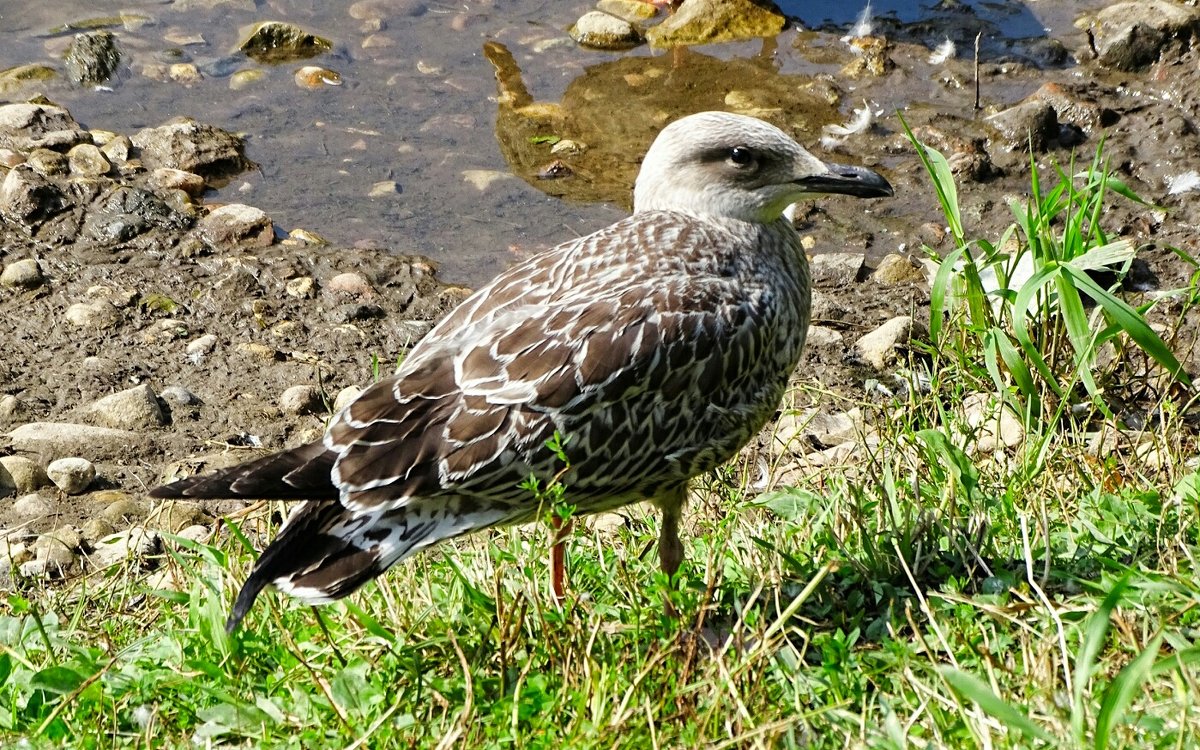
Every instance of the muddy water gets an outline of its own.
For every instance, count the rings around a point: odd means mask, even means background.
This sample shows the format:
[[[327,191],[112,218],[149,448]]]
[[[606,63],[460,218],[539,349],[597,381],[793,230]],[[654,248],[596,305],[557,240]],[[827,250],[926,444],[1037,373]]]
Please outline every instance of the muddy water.
[[[497,41],[510,51],[534,100],[556,102],[589,70],[612,62],[620,56],[578,49],[562,31],[591,6],[584,0],[489,0],[453,3],[430,0],[378,0],[370,4],[381,23],[355,18],[343,3],[182,0],[171,3],[130,0],[68,1],[41,4],[0,0],[0,69],[35,61],[58,66],[71,37],[67,25],[123,13],[125,20],[112,27],[125,56],[120,78],[103,87],[78,88],[60,79],[0,97],[15,100],[38,90],[67,108],[88,127],[127,132],[183,114],[246,134],[259,170],[240,177],[208,199],[251,203],[266,210],[284,232],[300,226],[342,244],[371,243],[397,251],[423,253],[441,262],[444,278],[477,285],[506,265],[514,256],[596,229],[625,211],[612,203],[564,202],[511,175],[494,132],[497,114],[494,69],[481,53],[485,41]],[[1047,40],[1058,40],[1070,51],[1083,41],[1070,22],[1099,2],[963,3],[952,10],[933,10],[934,3],[874,2],[880,30],[903,41],[930,46],[950,37],[962,49],[977,32],[983,32],[982,58],[1000,64],[1008,59],[1062,66],[1046,48]],[[788,30],[771,46],[757,42],[702,48],[699,53],[722,60],[767,61],[768,70],[790,75],[836,74],[841,64],[833,48],[860,10],[856,3],[795,1],[781,6],[811,31]],[[300,62],[265,67],[232,53],[241,37],[238,28],[262,20],[286,20],[334,41],[333,51],[313,61],[341,74],[344,85],[311,91],[298,88],[292,78]],[[851,93],[836,105],[844,115],[865,95],[882,111],[948,96],[918,60],[906,74],[888,76],[885,85],[844,84]],[[194,62],[205,78],[190,85],[153,80],[142,73],[148,64]],[[1037,85],[1028,73],[1023,79],[992,87],[994,99],[1014,101]],[[262,68],[266,78],[247,89],[231,91],[229,76],[238,69]],[[601,89],[619,84],[596,77],[582,98],[620,99]],[[374,184],[395,181],[395,193],[368,198]],[[658,56],[642,48],[626,56]],[[737,81],[714,81],[713,86],[729,88]]]

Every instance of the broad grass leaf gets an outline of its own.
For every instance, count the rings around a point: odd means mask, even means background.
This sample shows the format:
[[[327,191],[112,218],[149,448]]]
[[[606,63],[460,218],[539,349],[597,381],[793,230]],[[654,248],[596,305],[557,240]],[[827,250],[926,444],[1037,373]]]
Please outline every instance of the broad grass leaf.
[[[959,695],[977,704],[984,712],[1020,733],[1027,739],[1037,739],[1051,744],[1055,742],[1054,738],[1019,709],[997,696],[985,682],[970,674],[947,666],[939,669],[940,673]]]

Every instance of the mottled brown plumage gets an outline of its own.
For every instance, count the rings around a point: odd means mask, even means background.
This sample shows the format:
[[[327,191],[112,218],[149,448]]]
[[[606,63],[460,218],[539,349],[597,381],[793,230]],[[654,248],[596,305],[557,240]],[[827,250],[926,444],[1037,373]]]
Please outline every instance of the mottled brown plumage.
[[[787,205],[810,194],[891,195],[887,181],[866,169],[822,164],[775,127],[749,117],[703,112],[677,121],[664,129],[647,154],[635,190],[633,216],[516,265],[466,300],[412,350],[395,375],[372,386],[334,418],[323,441],[204,477],[184,480],[153,491],[158,497],[288,497],[306,500],[261,557],[240,595],[228,625],[234,628],[267,583],[314,604],[343,596],[396,562],[431,544],[488,526],[529,521],[538,513],[537,499],[519,485],[530,476],[549,481],[564,467],[545,442],[560,433],[570,468],[561,478],[579,515],[652,500],[664,511],[659,553],[665,570],[673,574],[683,555],[676,531],[688,481],[728,460],[771,417],[800,355],[809,321],[810,292],[807,265],[798,237],[782,213]]]

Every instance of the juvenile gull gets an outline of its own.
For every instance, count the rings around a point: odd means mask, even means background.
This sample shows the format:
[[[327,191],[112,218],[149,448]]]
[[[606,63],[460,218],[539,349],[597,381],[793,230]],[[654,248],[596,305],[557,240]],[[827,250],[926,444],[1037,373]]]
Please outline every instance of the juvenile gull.
[[[314,605],[344,597],[397,562],[437,542],[491,526],[535,520],[539,500],[520,484],[532,476],[546,483],[562,471],[562,460],[545,444],[558,432],[570,469],[560,477],[577,514],[589,514],[649,499],[663,512],[658,551],[664,572],[674,575],[684,554],[677,532],[689,480],[729,460],[772,416],[799,359],[809,322],[810,290],[807,264],[797,233],[781,213],[791,203],[823,192],[874,198],[893,194],[887,180],[867,169],[822,163],[774,126],[745,116],[710,111],[682,118],[665,127],[646,154],[634,190],[634,215],[586,237],[567,242],[507,270],[462,303],[413,348],[394,375],[373,385],[334,417],[323,440],[211,474],[155,488],[152,497],[304,499],[258,560],[237,599],[227,627],[234,630],[267,584]]]

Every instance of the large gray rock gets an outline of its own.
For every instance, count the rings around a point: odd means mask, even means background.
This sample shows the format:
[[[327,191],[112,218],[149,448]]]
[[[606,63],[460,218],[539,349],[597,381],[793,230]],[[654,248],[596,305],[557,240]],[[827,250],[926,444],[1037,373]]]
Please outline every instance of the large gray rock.
[[[1129,71],[1143,68],[1157,61],[1163,48],[1171,39],[1192,36],[1200,26],[1200,12],[1180,3],[1163,0],[1138,0],[1134,2],[1122,2],[1111,5],[1097,13],[1091,25],[1092,40],[1100,64],[1106,67]]]
[[[159,427],[167,424],[168,420],[158,401],[157,396],[147,383],[103,397],[87,407],[86,413],[94,420],[107,427],[126,430],[135,430]]]
[[[132,136],[131,141],[138,150],[143,164],[147,169],[168,168],[192,172],[208,178],[225,176],[243,171],[253,165],[244,156],[244,144],[241,138],[224,130],[186,118],[177,118],[159,127],[143,129]]]
[[[68,203],[62,192],[50,179],[40,174],[31,165],[23,164],[10,170],[0,185],[0,216],[16,224],[34,227],[63,210]]]
[[[214,210],[198,222],[197,231],[205,242],[215,248],[225,248],[242,247],[256,248],[267,247],[273,243],[274,235],[273,223],[265,212],[255,207],[241,204],[227,204]]]
[[[78,143],[91,141],[91,135],[81,128],[66,109],[49,104],[15,103],[0,106],[0,147],[8,147],[25,153],[39,147],[67,149]]]
[[[598,11],[590,11],[582,16],[568,31],[569,36],[580,45],[595,49],[617,51],[630,49],[643,43],[644,39],[640,31],[626,19]]]
[[[895,360],[898,349],[908,343],[913,330],[914,320],[909,316],[900,316],[890,320],[857,340],[847,355],[848,360],[857,364],[864,364],[878,371],[883,371]]]
[[[75,457],[65,457],[50,462],[45,472],[50,481],[63,492],[68,495],[78,495],[85,491],[94,479],[96,475],[95,466],[89,461],[83,458]]]
[[[22,453],[40,455],[43,461],[52,461],[58,458],[83,455],[95,460],[137,457],[153,448],[153,439],[147,434],[125,430],[74,423],[36,422],[20,426],[8,434],[13,448]]]

